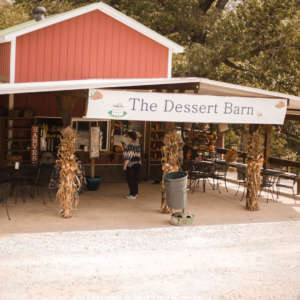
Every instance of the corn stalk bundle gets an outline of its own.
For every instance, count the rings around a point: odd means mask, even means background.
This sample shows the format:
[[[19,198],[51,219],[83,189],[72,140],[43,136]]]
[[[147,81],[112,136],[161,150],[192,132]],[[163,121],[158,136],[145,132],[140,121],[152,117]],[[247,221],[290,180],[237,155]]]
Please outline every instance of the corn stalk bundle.
[[[259,210],[258,203],[258,197],[259,191],[261,184],[261,178],[260,174],[264,159],[262,149],[262,143],[260,135],[256,132],[248,135],[247,144],[247,159],[246,182],[247,189],[246,200],[246,209],[252,211]]]
[[[78,174],[78,165],[76,161],[75,153],[76,149],[76,134],[74,130],[69,126],[62,130],[62,135],[60,139],[60,144],[58,152],[58,162],[61,168],[60,171],[60,182],[58,191],[56,197],[60,204],[60,213],[64,218],[68,218],[72,216],[72,208],[77,207],[79,200],[78,192],[77,191],[80,186],[80,182],[78,182],[76,174]]]
[[[174,130],[165,134],[164,139],[163,141],[164,145],[162,148],[162,157],[161,161],[162,165],[162,183],[161,187],[162,195],[161,206],[160,211],[163,213],[169,213],[172,211],[167,207],[166,198],[166,192],[165,188],[164,177],[167,173],[171,172],[175,172],[179,170],[180,166],[179,161],[179,152],[180,148],[179,143],[181,139],[178,133]]]

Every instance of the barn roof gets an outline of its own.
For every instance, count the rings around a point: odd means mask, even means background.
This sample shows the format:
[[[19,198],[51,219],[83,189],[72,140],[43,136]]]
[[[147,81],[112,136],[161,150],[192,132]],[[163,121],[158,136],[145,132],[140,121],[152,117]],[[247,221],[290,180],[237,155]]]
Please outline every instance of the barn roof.
[[[111,17],[115,19],[129,27],[153,40],[166,47],[170,49],[175,53],[180,53],[184,52],[184,48],[176,43],[159,34],[153,30],[140,23],[108,5],[102,2],[95,3],[85,6],[66,12],[54,15],[47,17],[43,20],[39,21],[31,20],[27,22],[10,27],[1,31],[0,32],[0,43],[8,42],[13,40],[17,37],[46,27],[93,11],[98,10]]]

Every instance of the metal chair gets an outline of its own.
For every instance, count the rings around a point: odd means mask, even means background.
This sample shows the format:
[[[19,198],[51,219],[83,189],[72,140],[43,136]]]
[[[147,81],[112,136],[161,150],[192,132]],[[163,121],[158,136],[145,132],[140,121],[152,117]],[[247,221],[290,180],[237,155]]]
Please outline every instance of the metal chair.
[[[238,193],[241,185],[243,187],[243,191],[242,196],[240,199],[240,201],[242,201],[246,194],[246,168],[242,167],[238,167],[237,170],[237,182],[238,186],[235,195],[238,195]]]
[[[8,198],[11,192],[11,175],[10,168],[0,168],[0,203],[2,203],[5,209],[8,219],[9,220],[11,220],[8,209]]]
[[[11,168],[12,188],[12,192],[10,193],[14,194],[15,198],[15,202],[16,204],[19,197],[23,199],[23,202],[26,202],[26,198],[28,195],[32,198],[36,197],[35,196],[35,180],[37,172],[37,167],[32,165],[21,165],[19,169],[15,169]]]
[[[54,164],[43,164],[43,163],[39,165],[36,178],[35,181],[35,186],[36,192],[39,196],[41,193],[40,193],[42,188],[47,188],[48,192],[49,200],[52,200],[51,193],[52,195],[52,191],[57,190],[55,189],[49,188],[49,184],[51,177],[52,171],[53,173]],[[44,196],[43,199],[43,204],[46,205],[46,201]]]
[[[270,194],[274,202],[275,202],[274,196],[275,192],[275,187],[279,177],[282,173],[281,171],[273,170],[269,170],[267,169],[262,171],[262,180],[259,195],[260,196],[263,190],[267,192],[267,201],[268,203],[269,199]]]
[[[277,199],[279,198],[280,188],[283,188],[291,190],[295,203],[297,202],[296,195],[295,189],[298,177],[296,174],[290,173],[284,173],[280,175],[277,182],[276,181]]]
[[[208,181],[208,178],[212,176],[213,171],[211,165],[202,163],[203,162],[191,162],[191,163],[188,169],[189,189],[193,192],[196,187],[199,186],[200,181],[202,180],[203,192],[205,192],[206,186],[206,181]]]
[[[216,162],[214,166],[214,171],[211,176],[213,180],[213,186],[216,186],[220,194],[221,192],[219,185],[219,181],[222,180],[224,181],[225,188],[228,193],[227,182],[227,172],[229,167],[228,163],[224,162],[220,163],[221,162]],[[216,183],[215,185],[215,181],[216,179]]]

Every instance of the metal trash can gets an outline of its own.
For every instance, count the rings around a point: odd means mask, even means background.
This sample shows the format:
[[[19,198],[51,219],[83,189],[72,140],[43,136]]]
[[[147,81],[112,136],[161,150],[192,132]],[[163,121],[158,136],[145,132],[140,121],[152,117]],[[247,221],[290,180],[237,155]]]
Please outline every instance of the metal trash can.
[[[186,207],[187,197],[187,174],[183,172],[170,172],[172,173],[167,173],[164,177],[165,186],[166,190],[166,199],[168,207],[172,208],[173,209],[183,209]]]

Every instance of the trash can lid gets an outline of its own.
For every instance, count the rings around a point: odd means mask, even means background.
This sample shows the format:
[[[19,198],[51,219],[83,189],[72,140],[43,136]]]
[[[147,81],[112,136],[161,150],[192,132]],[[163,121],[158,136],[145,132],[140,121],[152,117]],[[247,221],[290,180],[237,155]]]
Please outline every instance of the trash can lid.
[[[173,172],[167,173],[164,177],[165,180],[171,180],[183,178],[187,176],[188,175],[184,172],[176,171],[178,172]]]

